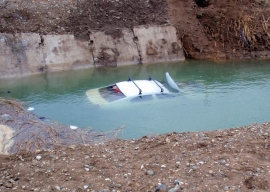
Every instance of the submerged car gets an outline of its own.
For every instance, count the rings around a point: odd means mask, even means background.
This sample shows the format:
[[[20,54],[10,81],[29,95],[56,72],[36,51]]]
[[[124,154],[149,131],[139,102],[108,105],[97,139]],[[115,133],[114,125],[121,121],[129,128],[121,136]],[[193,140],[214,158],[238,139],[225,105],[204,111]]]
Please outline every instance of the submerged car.
[[[127,81],[120,82],[104,87],[88,90],[86,93],[87,96],[93,104],[97,104],[99,105],[111,103],[126,100],[130,100],[130,102],[135,102],[142,101],[151,100],[155,98],[165,98],[173,96],[180,92],[180,89],[170,76],[168,72],[166,72],[166,77],[169,87],[167,87],[163,84],[154,79],[150,75],[148,80],[133,80],[129,77]],[[171,92],[172,88],[175,92]]]

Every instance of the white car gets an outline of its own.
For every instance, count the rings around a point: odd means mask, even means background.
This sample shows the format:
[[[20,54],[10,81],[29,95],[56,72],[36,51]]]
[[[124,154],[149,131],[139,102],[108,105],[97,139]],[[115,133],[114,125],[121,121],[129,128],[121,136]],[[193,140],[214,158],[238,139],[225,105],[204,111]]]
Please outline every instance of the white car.
[[[177,95],[175,92],[170,92],[169,89],[159,82],[155,80],[151,77],[147,80],[133,80],[130,78],[126,81],[119,82],[105,87],[94,89],[88,90],[86,93],[87,96],[93,104],[101,105],[125,100],[129,100],[132,102],[136,102],[140,101],[151,100],[155,98],[164,98]],[[167,71],[166,76],[167,81],[171,88],[176,90],[179,94],[180,90],[179,88],[170,76]]]

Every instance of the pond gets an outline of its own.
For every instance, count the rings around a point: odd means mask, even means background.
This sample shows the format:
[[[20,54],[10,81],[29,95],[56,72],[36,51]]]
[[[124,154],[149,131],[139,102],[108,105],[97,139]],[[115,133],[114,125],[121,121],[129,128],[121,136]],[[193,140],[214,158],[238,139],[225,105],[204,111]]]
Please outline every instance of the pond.
[[[270,121],[270,66],[269,61],[229,61],[224,62],[202,61],[192,61],[188,60],[184,62],[176,62],[108,68],[87,69],[74,71],[65,71],[27,77],[0,80],[0,91],[11,91],[11,93],[2,93],[0,96],[19,99],[27,103],[29,107],[33,107],[36,115],[57,121],[63,124],[72,125],[87,129],[92,128],[99,131],[109,131],[124,126],[125,128],[118,137],[128,139],[172,132],[189,132],[225,129]],[[92,104],[86,95],[86,90],[105,86],[117,82],[127,80],[129,75],[133,80],[146,79],[150,76],[161,82],[166,82],[165,72],[168,72],[183,92],[176,97],[166,99],[132,103],[127,101],[100,106]]]

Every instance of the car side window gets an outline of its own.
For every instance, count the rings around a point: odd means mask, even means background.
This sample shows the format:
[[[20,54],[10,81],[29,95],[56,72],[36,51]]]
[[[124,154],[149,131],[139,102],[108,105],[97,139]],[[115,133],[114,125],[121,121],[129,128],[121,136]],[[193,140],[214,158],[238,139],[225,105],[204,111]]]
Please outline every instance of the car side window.
[[[153,100],[153,96],[151,95],[144,95],[142,96],[138,96],[130,100],[130,102],[135,102],[146,101]]]

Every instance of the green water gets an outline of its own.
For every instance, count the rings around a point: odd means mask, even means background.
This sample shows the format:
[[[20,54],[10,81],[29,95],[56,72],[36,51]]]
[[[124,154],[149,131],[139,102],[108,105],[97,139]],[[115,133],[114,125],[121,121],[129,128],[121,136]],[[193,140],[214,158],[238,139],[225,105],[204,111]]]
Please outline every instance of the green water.
[[[33,113],[43,117],[58,121],[63,124],[72,125],[86,128],[90,127],[100,131],[109,131],[120,127],[124,124],[125,128],[120,135],[121,138],[129,139],[134,138],[139,138],[146,135],[165,133],[174,131],[179,132],[224,129],[248,125],[254,123],[261,123],[270,121],[270,66],[269,61],[260,61],[224,62],[218,63],[206,61],[184,61],[186,62],[164,63],[148,65],[141,65],[112,68],[103,68],[60,72],[43,75],[13,79],[4,79],[0,80],[0,91],[9,90],[11,94],[1,94],[2,97],[12,97],[27,102],[28,106],[34,108]],[[85,92],[89,89],[101,87],[115,82],[127,80],[129,75],[133,79],[146,79],[150,75],[157,80],[164,82],[166,81],[165,72],[169,72],[171,76],[176,82],[182,90],[183,94],[173,98],[136,103],[125,102],[112,104],[105,106],[97,106],[92,104],[86,96]]]

